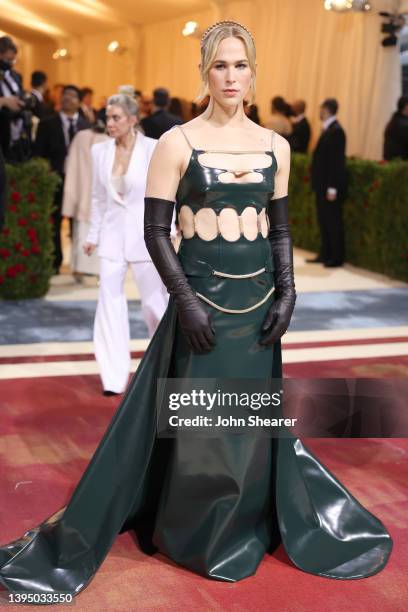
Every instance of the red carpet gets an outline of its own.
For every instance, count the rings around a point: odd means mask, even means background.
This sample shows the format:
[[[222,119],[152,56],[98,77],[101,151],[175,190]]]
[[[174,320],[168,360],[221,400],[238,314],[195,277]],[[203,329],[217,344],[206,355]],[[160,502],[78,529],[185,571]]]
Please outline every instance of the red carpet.
[[[352,581],[335,581],[306,574],[294,568],[281,548],[271,556],[266,556],[255,576],[234,585],[206,580],[178,567],[160,555],[149,557],[141,553],[129,532],[119,536],[106,560],[90,585],[74,602],[75,610],[160,611],[177,611],[181,608],[200,611],[313,611],[394,612],[406,611],[408,604],[408,542],[406,537],[408,524],[408,440],[393,439],[333,440],[308,440],[308,445],[361,502],[384,522],[390,531],[395,543],[390,562],[380,574],[364,580]],[[0,437],[1,470],[0,479],[1,508],[0,519],[1,542],[5,543],[19,536],[65,504],[105,429],[119,399],[101,397],[99,376],[68,377],[6,380],[0,382],[1,414]],[[308,365],[314,370],[313,376],[322,376],[322,362]],[[285,368],[287,375],[293,375],[297,364],[289,365]],[[54,605],[55,610],[68,608]]]
[[[373,378],[406,378],[408,375],[408,356],[386,356],[384,357],[379,357],[337,360],[309,362],[310,363],[288,363],[284,365],[284,370],[285,376],[296,378]]]

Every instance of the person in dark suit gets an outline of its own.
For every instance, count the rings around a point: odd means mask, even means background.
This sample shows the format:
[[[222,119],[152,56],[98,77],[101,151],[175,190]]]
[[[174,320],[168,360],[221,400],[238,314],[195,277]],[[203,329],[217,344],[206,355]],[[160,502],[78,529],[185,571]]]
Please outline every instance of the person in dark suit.
[[[311,133],[310,123],[309,122],[305,115],[306,105],[305,101],[301,100],[296,100],[291,106],[293,113],[291,118],[292,128],[292,132],[287,138],[293,152],[306,153],[308,149]]]
[[[140,122],[146,136],[155,139],[159,139],[161,135],[170,129],[174,126],[183,124],[183,120],[179,117],[167,111],[170,102],[170,98],[168,90],[164,88],[156,88],[153,93],[153,109],[152,114],[144,118]]]
[[[0,41],[0,98],[1,102],[0,107],[0,145],[6,160],[13,162],[19,162],[29,158],[31,154],[31,125],[30,120],[31,114],[25,110],[23,101],[24,93],[21,76],[13,68],[17,58],[18,48],[9,36],[1,36]]]
[[[31,93],[35,101],[35,105],[32,109],[32,113],[40,120],[45,117],[53,114],[53,110],[51,106],[46,103],[44,99],[44,95],[47,89],[47,76],[45,72],[41,71],[34,71],[31,76]]]
[[[385,128],[384,139],[383,158],[388,161],[397,158],[408,159],[408,96],[403,96],[399,98],[396,110]]]
[[[327,267],[337,267],[342,265],[344,261],[344,236],[342,212],[343,203],[346,196],[347,186],[346,159],[345,155],[346,139],[345,133],[337,119],[338,103],[336,99],[330,98],[324,101],[320,108],[320,118],[323,123],[323,130],[313,153],[312,164],[312,187],[316,195],[317,214],[321,237],[321,247],[319,255],[315,258],[307,261],[311,263],[322,263]]]
[[[54,246],[54,272],[58,275],[62,260],[61,238],[60,234],[62,217],[61,212],[66,159],[70,145],[76,133],[80,130],[89,128],[91,124],[79,115],[80,96],[79,89],[73,85],[64,86],[61,102],[61,112],[41,120],[38,127],[34,150],[35,155],[49,160],[51,168],[60,176],[62,180],[54,196],[53,228]]]
[[[92,89],[88,87],[85,87],[80,90],[80,103],[79,114],[91,124],[95,124],[97,120],[97,113],[93,106],[93,95],[94,93]]]

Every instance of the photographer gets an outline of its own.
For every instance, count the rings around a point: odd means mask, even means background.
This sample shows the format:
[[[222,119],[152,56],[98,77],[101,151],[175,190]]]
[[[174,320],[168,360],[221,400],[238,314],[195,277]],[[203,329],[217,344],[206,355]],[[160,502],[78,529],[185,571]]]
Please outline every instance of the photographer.
[[[2,114],[3,109],[13,113],[19,112],[24,103],[15,95],[11,95],[9,96],[0,96],[0,230],[1,230],[4,222],[6,187],[6,179],[5,162],[3,154],[3,143],[7,144],[8,141],[5,138],[5,132],[3,118],[5,115]]]
[[[31,128],[31,114],[28,109],[29,103],[25,98],[21,77],[12,67],[16,63],[17,47],[9,36],[1,36],[0,41],[0,143],[4,156],[8,161],[15,162],[23,161],[29,158],[31,154],[30,132]]]

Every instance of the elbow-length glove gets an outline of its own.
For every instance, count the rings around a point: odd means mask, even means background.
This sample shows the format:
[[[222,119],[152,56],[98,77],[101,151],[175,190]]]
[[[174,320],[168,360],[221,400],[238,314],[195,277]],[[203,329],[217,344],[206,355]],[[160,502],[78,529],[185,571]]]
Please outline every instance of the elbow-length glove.
[[[174,206],[174,202],[160,198],[146,197],[145,202],[144,227],[144,238],[147,249],[170,295],[174,297],[181,329],[187,340],[191,349],[197,354],[209,352],[215,344],[215,331],[208,310],[197,297],[188,282],[170,239],[170,232]]]
[[[295,304],[296,298],[294,279],[292,243],[288,221],[288,196],[269,201],[268,214],[270,228],[269,237],[274,262],[275,300],[268,311],[262,326],[260,344],[269,346],[278,341],[286,331],[289,325]]]

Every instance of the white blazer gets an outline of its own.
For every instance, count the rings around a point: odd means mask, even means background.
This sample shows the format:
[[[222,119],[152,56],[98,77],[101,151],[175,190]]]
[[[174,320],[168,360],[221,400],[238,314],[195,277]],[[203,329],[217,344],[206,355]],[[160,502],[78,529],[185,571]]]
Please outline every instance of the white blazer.
[[[112,137],[106,141],[94,144],[91,149],[92,155],[92,198],[90,228],[87,238],[88,242],[98,245],[98,255],[112,260],[126,260],[131,262],[152,261],[146,248],[144,240],[144,202],[147,174],[149,162],[157,141],[138,132],[125,180],[126,188],[122,198],[113,187],[111,181],[115,150],[115,141]]]

